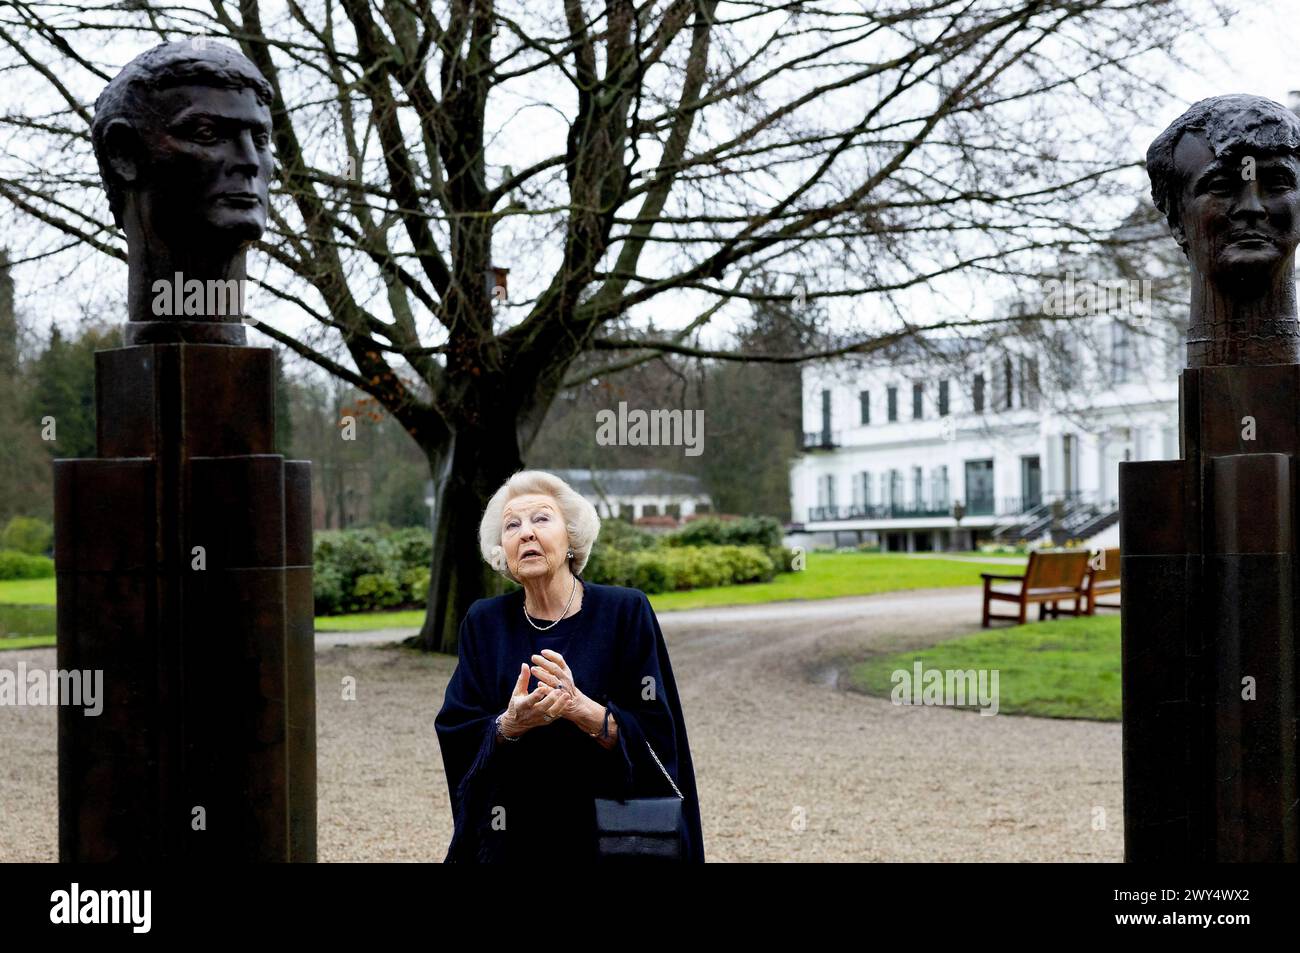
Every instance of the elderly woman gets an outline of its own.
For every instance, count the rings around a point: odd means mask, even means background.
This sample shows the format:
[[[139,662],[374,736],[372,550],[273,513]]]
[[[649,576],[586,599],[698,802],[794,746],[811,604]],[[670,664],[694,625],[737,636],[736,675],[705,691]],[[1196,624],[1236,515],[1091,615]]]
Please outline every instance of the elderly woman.
[[[566,860],[597,859],[596,798],[681,798],[684,860],[702,862],[704,857],[696,783],[680,703],[663,635],[645,594],[635,589],[587,582],[579,577],[599,531],[600,520],[593,506],[560,478],[542,471],[519,471],[488,502],[480,527],[480,548],[488,564],[523,588],[472,604],[459,631],[459,660],[435,723],[451,798],[455,828],[446,862],[528,861],[536,865],[554,852]]]

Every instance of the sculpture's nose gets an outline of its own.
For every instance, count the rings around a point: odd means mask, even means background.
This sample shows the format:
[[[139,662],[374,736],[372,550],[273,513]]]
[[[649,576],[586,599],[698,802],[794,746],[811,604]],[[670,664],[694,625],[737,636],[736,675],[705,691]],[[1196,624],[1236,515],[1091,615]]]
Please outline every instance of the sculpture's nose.
[[[1266,214],[1266,209],[1260,200],[1258,179],[1245,180],[1239,193],[1233,209],[1233,215],[1260,217]]]
[[[255,175],[260,167],[258,150],[251,130],[246,128],[241,130],[232,140],[233,146],[232,164],[237,171],[244,172],[250,175]]]

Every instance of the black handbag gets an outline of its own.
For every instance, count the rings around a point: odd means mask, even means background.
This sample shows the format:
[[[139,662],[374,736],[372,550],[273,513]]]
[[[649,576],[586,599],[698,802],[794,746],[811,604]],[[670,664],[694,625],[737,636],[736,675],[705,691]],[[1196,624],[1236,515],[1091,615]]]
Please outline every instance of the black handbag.
[[[685,858],[685,820],[682,806],[684,797],[647,740],[647,747],[675,792],[675,796],[617,799],[595,798],[597,842],[597,861],[602,862],[651,861],[657,860],[683,862]]]

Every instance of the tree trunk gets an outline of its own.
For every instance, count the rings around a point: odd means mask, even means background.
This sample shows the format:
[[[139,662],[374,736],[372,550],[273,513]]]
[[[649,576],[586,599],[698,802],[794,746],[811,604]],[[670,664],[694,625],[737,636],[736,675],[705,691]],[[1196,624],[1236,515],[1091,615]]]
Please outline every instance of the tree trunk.
[[[421,632],[406,642],[425,651],[456,654],[459,628],[470,606],[478,599],[505,592],[506,580],[484,561],[479,546],[479,528],[486,502],[509,476],[523,467],[513,420],[494,428],[457,429],[446,444],[427,449],[435,498],[430,585],[425,619]]]

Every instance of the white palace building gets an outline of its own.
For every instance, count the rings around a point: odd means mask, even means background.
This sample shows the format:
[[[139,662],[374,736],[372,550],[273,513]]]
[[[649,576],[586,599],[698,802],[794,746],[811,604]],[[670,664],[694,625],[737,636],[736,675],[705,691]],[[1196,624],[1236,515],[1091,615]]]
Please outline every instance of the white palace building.
[[[1178,382],[1185,348],[1169,325],[1138,327],[1103,315],[1086,319],[1086,340],[1066,321],[1048,342],[1011,336],[973,352],[973,342],[957,337],[916,342],[896,348],[871,365],[843,360],[803,368],[804,450],[791,467],[792,532],[837,545],[877,542],[886,551],[966,550],[988,541],[1081,540],[1091,547],[1118,545],[1118,463],[1124,461],[1178,458]]]

